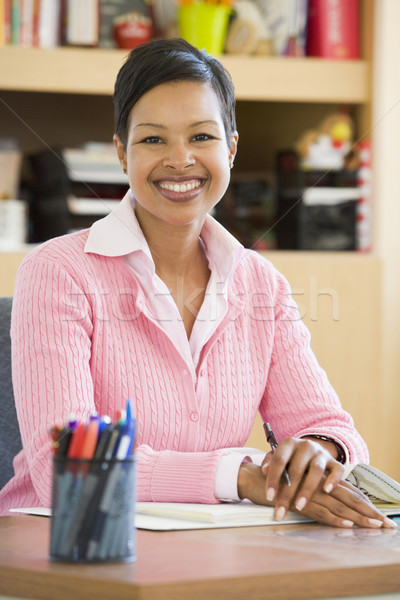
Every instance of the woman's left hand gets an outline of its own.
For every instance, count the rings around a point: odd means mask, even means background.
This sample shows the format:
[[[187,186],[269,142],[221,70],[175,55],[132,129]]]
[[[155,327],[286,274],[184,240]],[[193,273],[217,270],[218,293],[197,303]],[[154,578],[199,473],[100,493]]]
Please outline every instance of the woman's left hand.
[[[283,519],[290,507],[294,506],[297,510],[302,511],[316,491],[321,485],[323,491],[329,494],[339,483],[342,479],[344,471],[343,465],[335,460],[330,452],[318,442],[310,439],[288,438],[281,440],[274,453],[268,453],[262,462],[262,470],[266,477],[266,486],[265,491],[267,500],[275,502],[275,515],[278,520]],[[285,485],[282,475],[285,468],[288,470],[291,486]]]

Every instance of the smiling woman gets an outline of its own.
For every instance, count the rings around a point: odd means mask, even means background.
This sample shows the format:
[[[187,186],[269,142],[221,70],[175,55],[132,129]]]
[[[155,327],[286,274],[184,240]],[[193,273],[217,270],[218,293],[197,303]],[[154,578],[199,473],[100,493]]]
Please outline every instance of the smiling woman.
[[[359,491],[342,481],[343,467],[340,461],[367,462],[367,449],[310,349],[309,335],[292,300],[288,283],[272,264],[252,250],[247,250],[208,214],[225,193],[238,145],[232,80],[219,61],[182,40],[156,40],[133,50],[117,76],[114,95],[115,117],[114,141],[122,169],[128,173],[130,190],[113,212],[87,230],[51,240],[31,252],[22,264],[16,281],[12,321],[14,391],[24,448],[15,461],[16,475],[0,493],[0,512],[5,514],[10,507],[51,505],[51,457],[48,430],[52,425],[66,421],[70,412],[85,422],[93,412],[113,416],[124,407],[128,396],[134,399],[138,425],[138,500],[213,503],[247,498],[259,504],[275,505],[276,519],[282,519],[290,507],[312,518],[338,527],[389,527],[393,525]],[[273,427],[279,444],[274,453],[265,455],[243,448],[257,413]],[[291,486],[280,479],[286,468]]]
[[[149,91],[137,101],[130,112],[126,148],[116,133],[114,139],[122,167],[127,170],[131,189],[136,200],[136,215],[151,247],[158,243],[162,233],[159,229],[160,221],[189,227],[187,233],[194,241],[198,239],[206,215],[224,195],[229,182],[229,168],[234,159],[237,145],[237,132],[232,132],[228,145],[226,138],[219,99],[210,84],[193,81],[182,81],[162,84]],[[197,242],[192,250],[198,251]],[[166,266],[171,263],[167,259]]]

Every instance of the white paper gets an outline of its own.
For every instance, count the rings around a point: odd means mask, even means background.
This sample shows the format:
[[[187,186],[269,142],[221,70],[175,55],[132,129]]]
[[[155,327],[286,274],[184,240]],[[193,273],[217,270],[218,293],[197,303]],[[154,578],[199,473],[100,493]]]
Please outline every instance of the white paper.
[[[276,525],[282,523],[286,524],[310,522],[308,518],[290,511],[282,522],[275,520],[272,507],[261,506],[248,503],[207,505],[201,504],[138,502],[136,506],[135,524],[138,529],[145,529],[157,531],[237,527],[264,525]],[[32,507],[28,508],[12,508],[9,512],[22,513],[41,516],[51,516],[51,509],[43,507]]]

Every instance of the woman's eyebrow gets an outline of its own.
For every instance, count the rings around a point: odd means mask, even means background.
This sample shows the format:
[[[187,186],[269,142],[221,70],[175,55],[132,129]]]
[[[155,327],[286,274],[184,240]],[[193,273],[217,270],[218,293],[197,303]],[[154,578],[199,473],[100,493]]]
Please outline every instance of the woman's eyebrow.
[[[164,129],[168,128],[166,126],[159,123],[148,122],[144,122],[142,123],[138,123],[134,128],[136,129],[142,127],[152,127],[160,129]],[[217,121],[211,119],[207,119],[190,124],[190,127],[193,128],[204,125],[218,125]]]
[[[211,120],[205,120],[196,122],[190,125],[191,127],[195,127],[208,124],[214,125],[218,125],[217,121],[213,120],[209,119]]]
[[[139,127],[153,127],[163,129],[167,128],[163,125],[158,123],[147,122],[143,122],[145,123],[137,123],[139,124],[135,125],[135,129]]]

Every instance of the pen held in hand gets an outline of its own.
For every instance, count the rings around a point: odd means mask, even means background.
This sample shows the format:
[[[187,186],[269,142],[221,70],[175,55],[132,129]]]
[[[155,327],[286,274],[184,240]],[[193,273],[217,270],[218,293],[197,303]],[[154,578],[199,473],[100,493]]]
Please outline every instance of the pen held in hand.
[[[267,441],[270,445],[273,453],[275,451],[278,445],[274,434],[269,424],[270,423],[264,423],[263,426],[266,435]],[[282,476],[286,484],[286,485],[290,486],[291,484],[288,472],[286,468],[285,468],[282,474]]]

